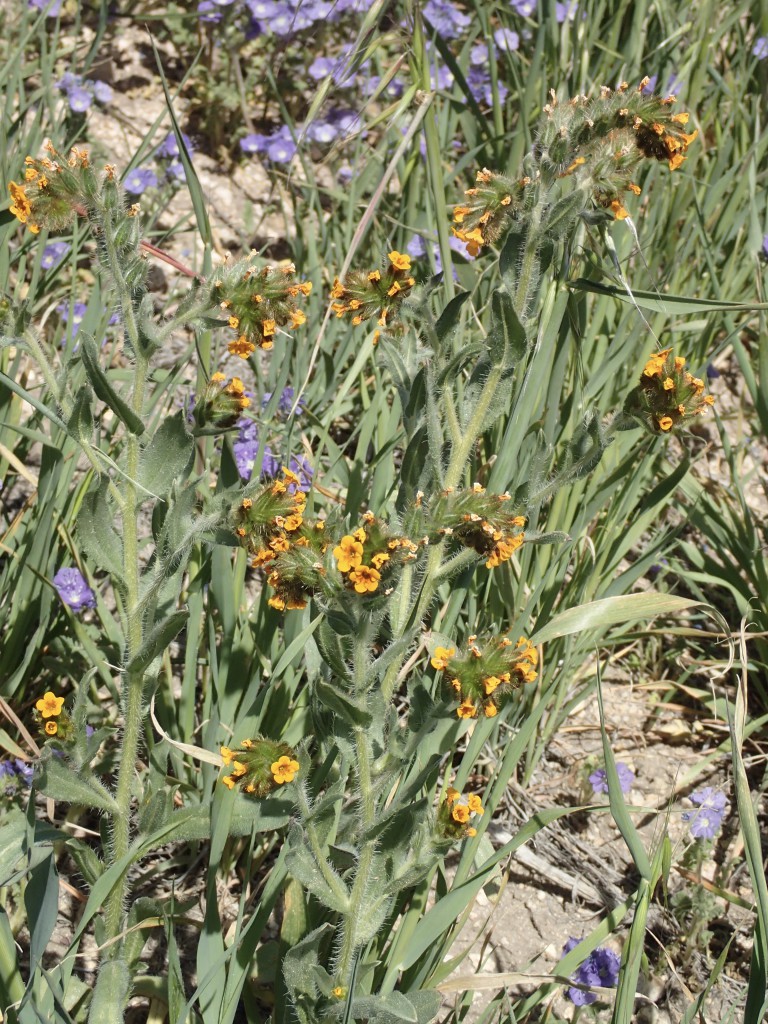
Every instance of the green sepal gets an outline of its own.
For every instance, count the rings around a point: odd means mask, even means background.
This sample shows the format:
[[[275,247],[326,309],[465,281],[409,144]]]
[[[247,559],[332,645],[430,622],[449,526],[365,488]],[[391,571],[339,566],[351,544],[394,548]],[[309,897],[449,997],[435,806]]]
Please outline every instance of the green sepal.
[[[93,777],[83,777],[71,769],[65,761],[51,755],[42,758],[40,764],[41,771],[35,787],[44,795],[63,802],[85,806],[108,812],[113,815],[120,813],[116,802],[105,786]]]
[[[78,334],[82,361],[87,375],[97,397],[111,409],[132,433],[138,436],[144,432],[145,427],[142,420],[116,392],[99,362],[98,353],[93,337],[81,331]]]
[[[127,674],[137,674],[146,670],[156,657],[160,656],[168,647],[185,625],[189,614],[188,609],[183,609],[173,613],[153,628],[142,644],[139,650],[127,664],[125,670]]]
[[[183,411],[165,419],[141,454],[138,480],[142,487],[153,494],[162,497],[169,493],[173,484],[179,477],[186,478],[191,470],[194,456],[194,441],[192,435],[187,432]]]

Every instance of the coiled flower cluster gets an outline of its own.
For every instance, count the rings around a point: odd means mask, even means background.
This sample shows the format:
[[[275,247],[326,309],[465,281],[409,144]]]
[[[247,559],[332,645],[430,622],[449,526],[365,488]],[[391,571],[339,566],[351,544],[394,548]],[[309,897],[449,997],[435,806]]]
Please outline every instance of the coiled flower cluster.
[[[267,603],[277,610],[300,610],[322,584],[326,571],[322,563],[322,557],[327,547],[323,521],[307,522],[304,518],[307,497],[300,489],[300,478],[283,466],[283,476],[252,497],[244,497],[233,513],[234,531],[252,558],[251,566],[264,568],[267,573],[267,582],[276,591]]]
[[[298,306],[296,301],[299,296],[308,296],[312,288],[311,282],[299,282],[296,278],[296,269],[293,263],[275,267],[268,265],[260,267],[255,264],[256,253],[252,252],[246,259],[227,263],[219,267],[211,287],[212,304],[216,304],[228,313],[228,324],[237,336],[227,344],[229,353],[246,359],[258,348],[264,350],[272,349],[276,332],[283,327],[296,328],[306,323],[306,315]]]
[[[538,652],[528,639],[521,637],[515,645],[508,637],[492,639],[481,648],[477,644],[477,637],[470,635],[466,652],[458,655],[455,648],[436,647],[431,660],[432,667],[444,673],[459,704],[456,711],[458,718],[475,718],[481,708],[486,717],[496,717],[503,699],[524,684],[533,682],[537,678]]]
[[[428,528],[431,533],[452,537],[464,546],[473,549],[486,559],[486,567],[492,569],[510,559],[514,553],[524,542],[522,528],[525,524],[525,517],[508,511],[503,506],[512,499],[508,493],[500,494],[487,493],[481,485],[476,484],[469,490],[445,491],[428,510]]]
[[[398,326],[397,315],[404,299],[415,283],[415,279],[411,275],[411,257],[393,250],[388,255],[386,264],[382,270],[364,271],[352,271],[343,282],[336,278],[330,294],[335,300],[332,308],[338,318],[349,316],[352,324],[356,326],[376,316],[379,327],[393,330]]]
[[[195,434],[211,434],[232,429],[236,426],[243,411],[250,406],[250,398],[246,395],[244,382],[239,377],[233,377],[228,382],[225,374],[218,372],[212,375],[201,397],[194,405]]]
[[[695,377],[685,369],[685,359],[679,356],[675,357],[670,347],[652,355],[648,360],[641,375],[639,386],[633,390],[627,398],[624,411],[646,423],[654,433],[668,433],[682,427],[702,414],[715,403],[714,396],[704,393],[705,386],[703,380]]]
[[[626,191],[638,195],[641,189],[632,178],[644,158],[667,162],[671,171],[680,167],[698,131],[685,132],[690,116],[685,112],[671,113],[674,97],[645,96],[643,92],[649,81],[646,77],[634,91],[624,82],[615,91],[605,86],[593,98],[581,94],[562,104],[552,92],[550,104],[545,105],[537,139],[529,162],[527,175],[516,181],[487,169],[478,172],[476,186],[465,191],[465,201],[453,208],[453,233],[468,245],[472,255],[477,255],[481,247],[495,242],[509,228],[511,220],[523,217],[540,189],[548,194],[558,179],[574,179],[569,201],[556,212],[557,231],[562,231],[563,218],[577,217],[587,209],[604,210],[620,220],[629,216],[623,200]],[[545,213],[540,229],[555,232]]]
[[[396,566],[415,559],[418,545],[404,537],[390,535],[384,523],[371,512],[365,512],[362,517],[363,525],[351,533],[342,536],[333,553],[337,568],[344,578],[346,587],[359,595],[374,594],[382,584],[386,594],[390,592],[386,586],[387,578]]]
[[[231,771],[221,777],[221,782],[230,789],[240,788],[244,793],[258,797],[264,797],[285,784],[292,782],[300,769],[295,753],[287,744],[274,741],[258,736],[253,739],[244,739],[235,749],[223,745],[220,750],[225,767]]]
[[[483,815],[484,810],[480,797],[475,794],[464,795],[454,788],[449,786],[444,800],[440,803],[437,816],[437,831],[440,839],[452,842],[465,838],[472,838],[477,834],[477,830],[471,823],[474,818]]]

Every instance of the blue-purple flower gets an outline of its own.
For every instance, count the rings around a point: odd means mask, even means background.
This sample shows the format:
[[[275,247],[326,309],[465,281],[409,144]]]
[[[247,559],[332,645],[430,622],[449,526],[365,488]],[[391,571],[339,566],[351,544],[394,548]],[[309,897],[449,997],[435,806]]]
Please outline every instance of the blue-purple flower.
[[[423,9],[423,15],[438,34],[445,39],[455,39],[471,24],[471,18],[465,13],[446,0],[428,0]]]
[[[40,266],[46,270],[50,270],[57,266],[66,256],[70,252],[71,247],[67,242],[61,241],[54,241],[47,244],[44,249],[40,262]]]
[[[288,416],[293,406],[295,395],[295,389],[291,386],[286,386],[282,391],[278,400],[276,411],[280,416]],[[272,399],[272,392],[266,392],[262,399],[262,409],[266,409]],[[305,403],[304,397],[302,395],[298,402],[296,413],[300,413],[303,410]]]
[[[751,53],[759,60],[763,60],[768,58],[768,36],[761,36],[756,39]]]
[[[690,799],[697,806],[696,810],[684,812],[682,816],[683,821],[690,822],[690,831],[692,836],[697,839],[712,839],[719,830],[726,810],[727,802],[725,795],[720,791],[709,786],[691,793]]]
[[[573,21],[576,15],[578,5],[577,0],[566,0],[566,2],[557,2],[555,5],[556,20],[560,24],[566,21]]]
[[[174,159],[179,157],[180,151],[175,134],[171,131],[156,149],[155,153],[157,157],[167,159]],[[189,136],[182,132],[182,139],[187,150],[190,154],[195,150],[192,141]]]
[[[82,302],[74,302],[71,307],[71,316],[69,303],[64,303],[57,305],[56,310],[60,315],[64,323],[68,325],[69,329],[67,333],[67,337],[74,337],[77,333],[87,311],[87,304]]]
[[[631,769],[623,762],[616,762],[616,769],[622,793],[628,793],[634,782],[635,776]],[[605,794],[609,793],[606,770],[603,768],[599,768],[588,777],[595,795]]]
[[[158,183],[158,178],[154,171],[148,167],[137,167],[127,173],[123,181],[124,190],[132,195],[141,195],[148,188],[156,187]]]
[[[34,9],[45,12],[47,17],[56,17],[60,14],[63,0],[28,0],[28,7]]]
[[[579,984],[606,988],[615,987],[618,981],[620,965],[620,959],[616,953],[606,947],[597,947],[585,960],[571,977],[572,981]],[[593,1004],[598,998],[595,993],[571,987],[567,989],[568,998],[576,1005],[580,1006]],[[563,948],[563,956],[567,955],[578,945],[580,940],[570,937]]]
[[[498,49],[504,52],[514,51],[518,49],[520,40],[518,33],[506,27],[496,29],[493,35],[494,40]]]
[[[72,567],[60,569],[53,578],[53,583],[62,601],[71,608],[77,614],[87,608],[92,608],[96,606],[96,599],[95,595],[78,569]]]
[[[90,107],[95,98],[98,103],[106,104],[112,100],[112,90],[105,82],[86,80],[82,76],[66,71],[59,80],[55,83],[55,87],[66,95],[68,104],[72,111],[78,113],[85,113]]]
[[[19,758],[13,758],[0,761],[0,779],[6,778],[11,783],[20,781],[27,786],[31,784],[34,772],[33,766]],[[11,794],[14,790],[9,786],[5,792]]]

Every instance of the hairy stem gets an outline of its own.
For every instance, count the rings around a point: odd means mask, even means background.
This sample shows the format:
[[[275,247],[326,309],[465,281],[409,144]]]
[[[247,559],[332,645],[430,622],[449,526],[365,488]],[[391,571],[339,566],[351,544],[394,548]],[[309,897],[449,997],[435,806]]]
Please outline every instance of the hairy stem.
[[[125,497],[122,516],[123,538],[123,570],[126,589],[126,609],[127,627],[125,663],[129,663],[138,651],[143,639],[143,625],[140,604],[140,571],[138,545],[138,517],[140,506],[134,482],[139,475],[140,447],[138,438],[129,431],[126,441],[126,475],[124,479]],[[123,724],[122,747],[115,796],[119,811],[115,819],[110,858],[112,865],[124,857],[129,848],[131,820],[131,801],[136,759],[140,740],[144,671],[125,672],[123,682]],[[117,256],[110,216],[105,215],[105,243],[126,332],[134,354],[134,368],[131,407],[138,416],[142,416],[147,372],[147,360],[141,353],[138,328],[132,297]],[[112,891],[106,909],[107,938],[115,938],[121,927],[124,901],[127,896],[127,875]]]

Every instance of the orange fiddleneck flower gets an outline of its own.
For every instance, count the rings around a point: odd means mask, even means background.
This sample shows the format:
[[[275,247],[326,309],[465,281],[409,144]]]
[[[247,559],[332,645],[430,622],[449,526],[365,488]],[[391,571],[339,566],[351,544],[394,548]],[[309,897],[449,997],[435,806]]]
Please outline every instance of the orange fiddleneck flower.
[[[458,803],[452,808],[451,815],[453,820],[461,824],[465,824],[468,822],[470,814],[470,808],[465,804]]]
[[[333,555],[337,562],[337,567],[341,573],[346,573],[358,567],[362,562],[363,546],[354,536],[347,535],[342,537],[338,546],[333,549]]]
[[[615,219],[620,220],[626,219],[630,214],[618,199],[613,199],[610,204],[610,208],[614,215]]]
[[[355,591],[360,594],[368,593],[372,593],[376,591],[381,578],[379,572],[372,567],[362,564],[350,571],[349,578],[354,585]]]
[[[474,814],[483,815],[484,811],[480,798],[475,793],[467,796],[467,804],[470,812]]]
[[[395,250],[393,250],[388,255],[391,264],[396,270],[409,271],[411,268],[411,260],[410,255],[402,254]]]
[[[58,726],[56,722],[51,720],[45,722],[44,729],[45,733],[49,736],[53,736],[57,734],[58,730]]]
[[[661,416],[658,420],[658,424],[661,430],[665,432],[670,430],[673,425],[673,420],[668,416]]]
[[[277,761],[272,763],[270,767],[274,780],[280,785],[292,782],[300,767],[299,763],[295,760],[283,754]]]
[[[223,784],[227,786],[230,790],[234,789],[235,785],[235,778],[231,775],[226,775],[228,776],[223,776],[221,780]]]
[[[44,719],[52,717],[56,717],[60,715],[64,702],[64,698],[55,696],[51,691],[47,691],[42,698],[38,699],[35,705],[36,708]]]
[[[256,346],[243,335],[238,338],[228,343],[228,350],[230,354],[241,358],[246,359],[256,350]]]
[[[383,552],[379,552],[374,555],[371,559],[371,563],[375,569],[380,570],[385,563],[390,560],[390,556]]]
[[[485,717],[494,717],[498,714],[498,709],[493,701],[489,701],[483,705],[483,709]]]
[[[455,655],[456,651],[454,647],[446,648],[438,645],[431,660],[431,666],[438,670],[445,670],[448,666],[449,660]]]
[[[649,377],[660,376],[665,362],[672,349],[668,348],[653,354],[648,360],[643,371],[643,376]]]
[[[476,717],[477,713],[477,710],[473,700],[471,698],[467,697],[457,709],[457,716],[461,719],[467,719]]]
[[[227,746],[221,746],[220,751],[225,766],[229,766],[232,762],[234,758],[234,752]]]
[[[483,684],[486,695],[491,695],[497,687],[501,684],[501,680],[497,676],[488,676],[483,679]]]
[[[446,800],[449,805],[455,802],[461,795],[459,791],[452,787],[449,787],[446,794]]]

